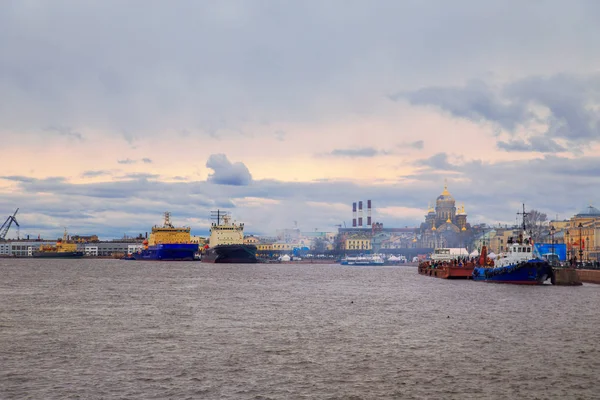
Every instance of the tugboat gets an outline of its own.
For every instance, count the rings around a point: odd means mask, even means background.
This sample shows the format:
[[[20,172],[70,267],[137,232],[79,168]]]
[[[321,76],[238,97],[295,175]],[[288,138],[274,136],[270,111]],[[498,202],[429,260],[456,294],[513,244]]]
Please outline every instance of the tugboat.
[[[509,238],[507,245],[507,252],[505,253],[494,262],[474,268],[472,277],[474,281],[480,281],[497,283],[540,285],[550,278],[553,284],[555,280],[552,267],[548,262],[535,255],[535,250],[533,241],[530,235],[526,231],[525,218],[527,214],[524,205],[522,214],[523,218],[522,231],[516,238]],[[482,250],[482,257],[484,257],[485,249],[485,245]]]
[[[158,226],[153,227],[149,240],[144,240],[142,250],[135,253],[127,255],[121,259],[128,260],[167,261],[194,261],[199,245],[191,242],[191,227],[174,227],[170,220],[170,212],[164,212],[164,222],[162,227]]]
[[[239,223],[231,222],[231,217],[226,213],[216,211],[216,223],[212,223],[210,230],[209,244],[204,247],[201,257],[201,262],[212,263],[259,263],[256,255],[257,249],[256,245],[244,244],[244,236],[243,232],[244,228],[244,223]]]
[[[81,251],[77,251],[77,243],[70,243],[66,228],[65,227],[64,234],[62,239],[58,239],[55,246],[47,245],[43,245],[39,247],[39,250],[32,253],[32,257],[37,258],[82,258],[85,254]]]

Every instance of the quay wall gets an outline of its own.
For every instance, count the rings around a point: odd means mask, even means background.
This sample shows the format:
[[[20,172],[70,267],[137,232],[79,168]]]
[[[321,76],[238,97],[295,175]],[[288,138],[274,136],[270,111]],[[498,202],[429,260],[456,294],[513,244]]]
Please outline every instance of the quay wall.
[[[590,270],[578,269],[577,272],[579,278],[582,282],[600,284],[600,270]]]

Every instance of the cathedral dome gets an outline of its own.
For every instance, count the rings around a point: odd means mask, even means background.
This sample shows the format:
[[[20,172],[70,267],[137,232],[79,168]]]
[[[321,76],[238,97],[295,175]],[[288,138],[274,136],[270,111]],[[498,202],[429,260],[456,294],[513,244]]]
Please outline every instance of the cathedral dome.
[[[600,216],[600,210],[595,207],[594,208],[591,204],[589,206],[579,212],[576,216],[579,217],[596,217]]]
[[[454,203],[455,201],[454,199],[450,193],[447,188],[447,184],[446,186],[445,184],[443,192],[437,197],[437,199],[436,203]]]

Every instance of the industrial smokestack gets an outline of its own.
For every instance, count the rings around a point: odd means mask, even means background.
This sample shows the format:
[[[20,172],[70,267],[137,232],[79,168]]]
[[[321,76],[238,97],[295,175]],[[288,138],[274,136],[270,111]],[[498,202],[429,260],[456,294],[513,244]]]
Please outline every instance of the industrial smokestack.
[[[356,214],[357,210],[356,206],[356,202],[353,202],[353,215],[352,226],[355,227],[357,226],[357,219],[356,221],[357,216]]]
[[[359,227],[363,227],[363,202],[361,201],[359,201],[358,220],[358,225]]]
[[[371,205],[371,200],[367,200],[367,227],[370,227],[372,224]]]

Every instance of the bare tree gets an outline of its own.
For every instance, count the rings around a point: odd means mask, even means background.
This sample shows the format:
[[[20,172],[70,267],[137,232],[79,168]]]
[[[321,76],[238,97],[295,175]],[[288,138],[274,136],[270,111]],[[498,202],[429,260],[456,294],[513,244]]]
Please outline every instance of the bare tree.
[[[312,246],[314,254],[323,254],[327,248],[327,241],[323,238],[317,237],[319,238],[315,238],[313,242],[313,246]]]
[[[534,242],[538,242],[546,235],[547,227],[547,216],[546,214],[532,208],[527,214],[525,219],[525,223],[527,231],[530,232]]]

